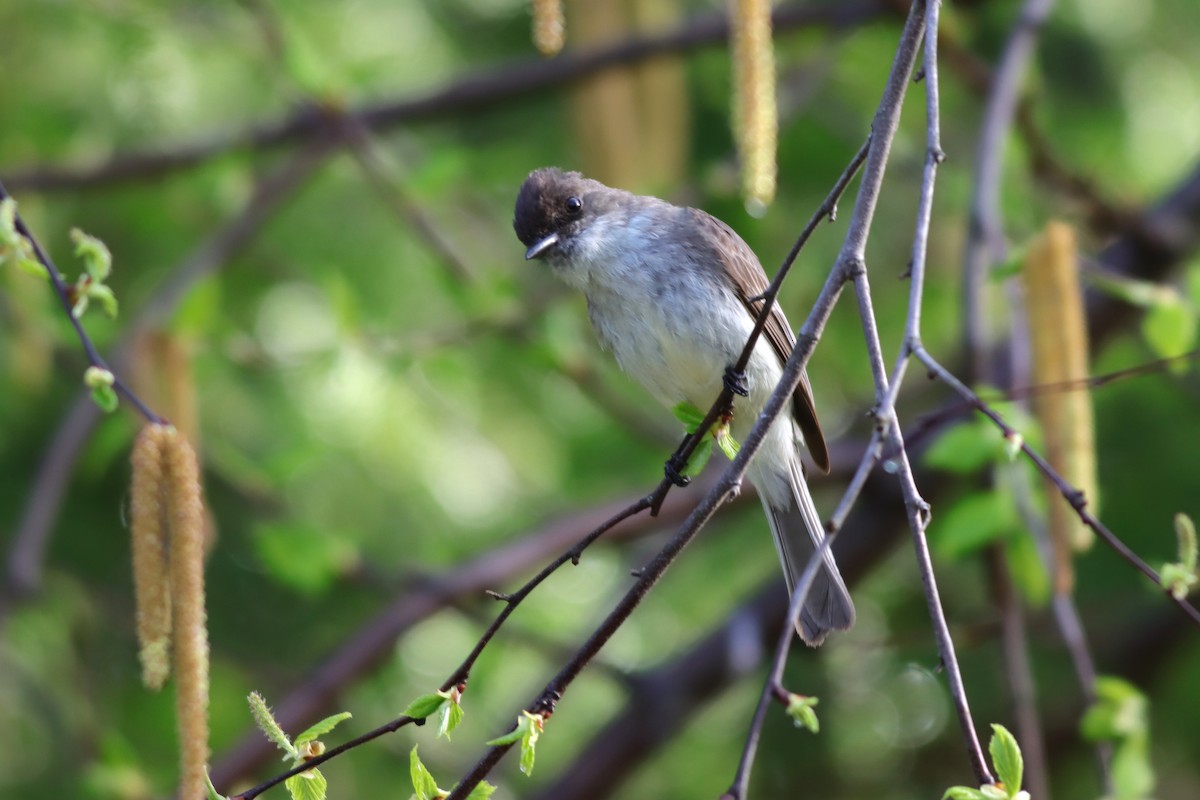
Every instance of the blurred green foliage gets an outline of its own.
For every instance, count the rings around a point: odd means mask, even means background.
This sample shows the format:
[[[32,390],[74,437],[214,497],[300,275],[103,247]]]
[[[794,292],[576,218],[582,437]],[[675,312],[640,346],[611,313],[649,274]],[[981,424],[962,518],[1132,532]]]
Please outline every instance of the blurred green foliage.
[[[606,500],[640,497],[657,478],[678,426],[597,351],[579,301],[523,259],[509,226],[514,193],[528,170],[551,163],[604,175],[604,161],[583,146],[568,86],[375,132],[404,197],[451,243],[456,267],[374,188],[350,152],[334,154],[226,266],[195,284],[163,326],[175,356],[140,356],[126,375],[168,417],[193,398],[215,534],[208,574],[213,667],[212,748],[220,756],[252,728],[244,698],[252,688],[279,699],[400,592],[555,518]],[[31,165],[98,164],[116,153],[204,142],[284,117],[311,101],[342,107],[426,95],[460,76],[532,59],[526,3],[516,0],[109,2],[26,2],[1,6],[0,180]],[[39,592],[7,604],[0,637],[0,795],[26,798],[167,796],[177,771],[171,698],[139,687],[124,515],[132,415],[106,417],[83,452],[54,522]],[[968,775],[910,554],[902,546],[855,590],[859,624],[817,653],[795,653],[788,686],[821,697],[821,735],[798,734],[781,709],[772,710],[754,777],[755,797],[931,798]],[[1113,198],[1149,205],[1183,176],[1200,150],[1200,7],[1192,0],[1063,0],[1045,31],[1031,82],[1036,114],[1054,149]],[[741,232],[771,272],[866,134],[894,50],[899,21],[885,15],[858,28],[783,34],[778,41],[782,103],[779,198],[763,219],[750,218],[737,195],[728,119],[728,55],[718,46],[681,57],[687,134],[672,144],[685,167],[668,186],[627,185],[707,208]],[[151,178],[47,192],[15,190],[21,213],[67,274],[74,274],[69,229],[85,229],[112,250],[120,319],[89,313],[85,324],[106,353],[190,254],[241,214],[259,179],[286,164],[291,146],[223,151],[198,165]],[[417,742],[431,770],[449,786],[610,607],[661,538],[597,548],[537,589],[478,665],[463,703],[469,712],[452,744],[410,727],[326,766],[332,797],[404,795],[405,756]],[[581,679],[546,726],[534,779],[519,775],[514,757],[492,776],[500,797],[529,796],[571,763],[579,748],[629,696],[620,676],[674,656],[778,570],[763,521],[753,509],[722,513]],[[1153,564],[1172,558],[1174,513],[1198,514],[1194,446],[1200,437],[1195,370],[1120,381],[1095,392],[1105,521]],[[12,268],[0,276],[0,542],[11,548],[30,502],[35,473],[80,386],[85,360],[45,283]],[[977,721],[1011,722],[995,615],[976,545],[984,539],[1023,535],[975,477],[960,475],[934,508],[935,554]],[[943,67],[943,165],[930,250],[924,337],[931,352],[952,359],[960,342],[960,269],[980,101],[949,65]],[[401,638],[385,661],[338,699],[355,716],[327,740],[330,746],[399,715],[411,698],[436,690],[499,607],[482,597],[436,616]],[[1144,656],[1124,652],[1121,664],[1147,698],[1159,798],[1194,797],[1200,784],[1196,634],[1177,625]],[[755,671],[706,707],[621,790],[628,797],[715,797],[731,777],[761,679]],[[907,300],[906,267],[925,139],[921,84],[913,86],[867,257],[886,352],[899,346]],[[1103,672],[1141,620],[1177,623],[1153,588],[1100,545],[1079,561],[1079,605]],[[1068,737],[1051,758],[1056,798],[1098,797],[1090,751],[1073,736],[1084,704],[1051,618],[1034,608],[1030,628],[1044,724]],[[854,308],[841,304],[809,369],[830,438],[865,438],[872,388]],[[1121,369],[1195,339],[1196,266],[1174,305],[1103,348],[1094,370]],[[1080,210],[1032,178],[1014,138],[1003,191],[1009,233],[1016,246],[1053,215],[1081,222]],[[977,55],[994,62],[1019,6],[998,1],[948,4],[944,22]],[[840,245],[846,214],[814,236],[784,292],[783,306],[799,326]],[[906,423],[935,408],[945,395],[913,373],[900,403]],[[713,10],[714,2],[654,2],[679,21]],[[943,458],[974,463],[980,446],[977,429]],[[183,399],[154,385],[174,367],[185,374]],[[840,487],[817,481],[818,503],[828,513]]]

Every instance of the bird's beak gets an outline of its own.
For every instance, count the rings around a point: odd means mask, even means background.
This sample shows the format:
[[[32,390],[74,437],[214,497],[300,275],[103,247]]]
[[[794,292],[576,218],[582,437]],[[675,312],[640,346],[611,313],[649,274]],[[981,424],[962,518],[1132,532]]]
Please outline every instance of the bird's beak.
[[[540,256],[547,250],[558,243],[559,238],[557,233],[552,233],[537,241],[527,249],[525,256],[525,260],[531,260]]]

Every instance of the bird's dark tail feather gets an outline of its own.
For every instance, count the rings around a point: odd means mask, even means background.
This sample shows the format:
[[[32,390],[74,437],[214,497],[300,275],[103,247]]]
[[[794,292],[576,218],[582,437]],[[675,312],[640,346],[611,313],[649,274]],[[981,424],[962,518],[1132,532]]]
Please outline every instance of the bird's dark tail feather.
[[[763,502],[783,567],[789,592],[793,590],[817,545],[824,539],[824,529],[797,459],[792,463],[791,488],[792,501],[787,508],[774,508],[763,495]],[[820,646],[831,630],[849,629],[856,619],[853,603],[831,553],[827,553],[815,576],[797,624],[797,631],[804,642],[812,647]]]

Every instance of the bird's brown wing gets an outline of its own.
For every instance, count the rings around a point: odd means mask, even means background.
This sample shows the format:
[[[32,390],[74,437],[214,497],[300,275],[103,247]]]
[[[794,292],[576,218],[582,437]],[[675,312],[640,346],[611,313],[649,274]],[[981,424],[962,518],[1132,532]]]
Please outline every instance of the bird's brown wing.
[[[749,313],[756,318],[762,307],[762,300],[753,300],[765,291],[769,284],[761,265],[751,249],[729,226],[705,212],[695,209],[689,209],[717,257],[724,262],[735,292],[745,305]],[[828,449],[819,423],[807,374],[803,373],[792,403],[793,416],[799,426],[811,456],[818,467],[827,473],[830,467]],[[776,302],[767,320],[763,332],[782,363],[786,362],[795,344],[794,335],[783,312]]]

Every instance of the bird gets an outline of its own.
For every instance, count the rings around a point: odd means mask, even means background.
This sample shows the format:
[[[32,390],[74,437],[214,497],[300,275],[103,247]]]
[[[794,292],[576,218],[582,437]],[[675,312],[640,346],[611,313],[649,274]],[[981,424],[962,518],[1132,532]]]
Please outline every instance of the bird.
[[[517,194],[513,225],[528,260],[544,263],[557,278],[585,295],[590,322],[602,347],[611,353],[622,369],[668,409],[684,403],[708,409],[726,384],[735,391],[730,433],[740,441],[750,431],[780,379],[796,339],[782,310],[774,303],[743,375],[732,372],[761,308],[768,280],[753,250],[728,225],[704,211],[613,188],[575,172],[547,166],[530,172]],[[828,472],[829,453],[816,413],[811,387],[805,373],[790,402],[790,414],[777,417],[746,471],[764,507],[789,590],[793,590],[814,549],[824,539],[824,529],[810,493],[800,453],[805,446],[817,467]],[[830,631],[849,629],[856,619],[853,603],[832,554],[827,549],[795,626],[805,644],[819,647]]]

